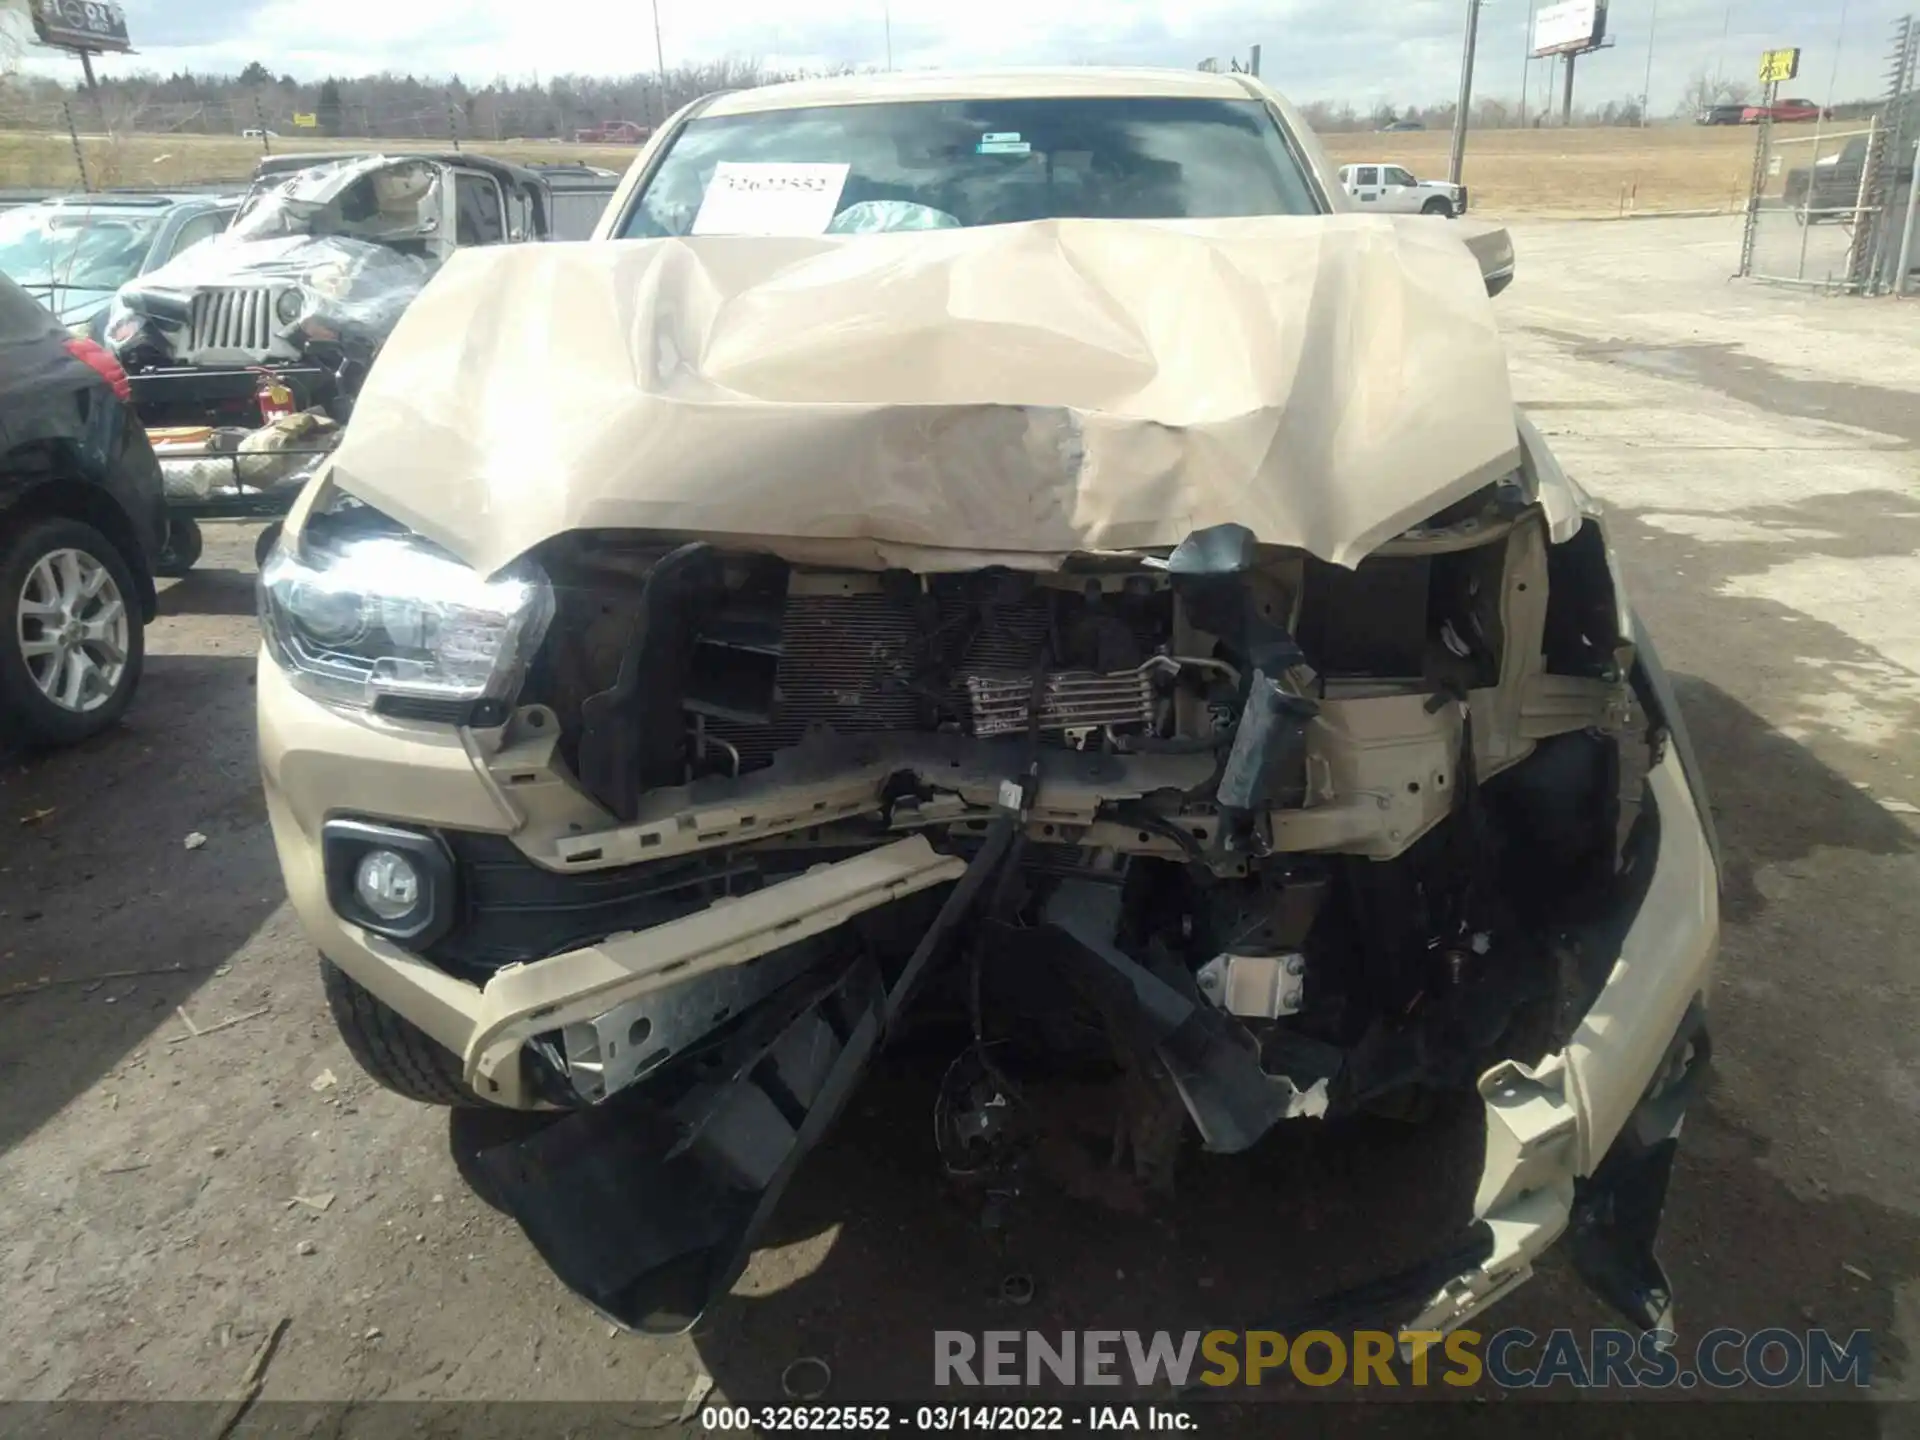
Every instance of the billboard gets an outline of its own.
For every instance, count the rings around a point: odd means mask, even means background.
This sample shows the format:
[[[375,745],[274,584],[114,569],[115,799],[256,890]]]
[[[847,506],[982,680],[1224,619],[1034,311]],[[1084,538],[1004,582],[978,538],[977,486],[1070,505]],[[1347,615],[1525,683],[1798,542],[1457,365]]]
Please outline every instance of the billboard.
[[[124,11],[115,0],[32,0],[31,11],[35,33],[42,43],[69,49],[121,53],[129,52],[131,48]]]
[[[1801,53],[1799,48],[1765,51],[1761,60],[1759,78],[1764,83],[1777,83],[1797,78]]]
[[[1580,52],[1597,47],[1605,32],[1606,16],[1606,0],[1560,0],[1537,11],[1535,21],[1532,55],[1536,58],[1570,52]]]

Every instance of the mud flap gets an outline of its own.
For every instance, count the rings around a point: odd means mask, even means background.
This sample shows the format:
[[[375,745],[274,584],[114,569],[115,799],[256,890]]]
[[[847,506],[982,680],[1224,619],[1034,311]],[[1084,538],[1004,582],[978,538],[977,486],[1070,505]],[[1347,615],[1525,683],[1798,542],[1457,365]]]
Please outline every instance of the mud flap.
[[[1597,1296],[1642,1330],[1675,1333],[1672,1286],[1654,1251],[1686,1109],[1703,1088],[1710,1064],[1711,1049],[1701,1005],[1696,1001],[1684,1018],[1658,1075],[1592,1176],[1578,1185],[1567,1242],[1575,1269]]]
[[[878,1048],[886,993],[876,967],[862,959],[825,987],[811,981],[803,993],[769,1005],[719,1051],[695,1064],[693,1080],[669,1100],[640,1085],[511,1142],[479,1150],[473,1157],[496,1203],[511,1214],[558,1278],[614,1323],[647,1333],[677,1333],[691,1326],[708,1303],[729,1289],[746,1265],[753,1244],[807,1152],[835,1121]]]

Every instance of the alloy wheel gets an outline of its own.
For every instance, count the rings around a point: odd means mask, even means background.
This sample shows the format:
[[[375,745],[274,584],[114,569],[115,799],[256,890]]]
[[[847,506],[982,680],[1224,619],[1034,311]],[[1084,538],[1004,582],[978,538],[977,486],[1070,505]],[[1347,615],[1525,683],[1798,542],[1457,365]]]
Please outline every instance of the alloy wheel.
[[[125,601],[107,566],[86,551],[64,548],[45,553],[29,570],[19,598],[17,642],[32,680],[49,701],[72,713],[88,713],[110,702],[125,675],[131,632]]]

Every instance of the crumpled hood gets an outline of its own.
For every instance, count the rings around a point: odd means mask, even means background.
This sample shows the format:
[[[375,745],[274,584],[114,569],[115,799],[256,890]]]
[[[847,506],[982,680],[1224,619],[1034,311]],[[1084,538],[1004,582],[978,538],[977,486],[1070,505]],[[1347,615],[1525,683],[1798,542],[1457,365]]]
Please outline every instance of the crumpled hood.
[[[696,239],[509,246],[458,253],[403,318],[362,392],[332,475],[337,484],[489,572],[554,534],[584,528],[642,529],[773,550],[795,561],[937,570],[996,564],[1049,569],[1070,553],[1174,546],[1196,529],[1237,521],[1263,540],[1351,565],[1384,540],[1518,465],[1519,449],[1503,348],[1477,263],[1448,227],[1421,217],[1334,216],[1186,222],[1063,221],[864,237]]]
[[[186,298],[205,288],[228,286],[280,287],[317,285],[331,292],[345,281],[357,281],[372,291],[401,293],[408,300],[427,283],[435,267],[431,261],[373,242],[346,237],[283,236],[259,239],[241,238],[227,231],[195,245],[160,267],[123,285],[120,298],[136,306],[150,296],[165,295]]]

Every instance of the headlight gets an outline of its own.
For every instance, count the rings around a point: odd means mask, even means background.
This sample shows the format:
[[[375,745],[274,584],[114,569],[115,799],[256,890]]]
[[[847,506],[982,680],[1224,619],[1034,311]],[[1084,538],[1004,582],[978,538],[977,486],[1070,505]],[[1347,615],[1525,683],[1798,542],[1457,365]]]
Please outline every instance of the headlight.
[[[117,296],[109,303],[104,326],[104,332],[107,342],[116,349],[123,349],[140,339],[148,327],[146,317],[135,311]]]
[[[503,717],[553,614],[551,585],[538,566],[526,559],[485,578],[449,554],[361,506],[339,514],[311,516],[296,553],[284,542],[271,553],[260,576],[261,622],[268,650],[301,689],[331,704],[405,715],[494,723],[489,710]]]
[[[292,325],[302,317],[305,309],[305,297],[303,291],[296,286],[281,291],[275,301],[275,315],[282,325]]]

